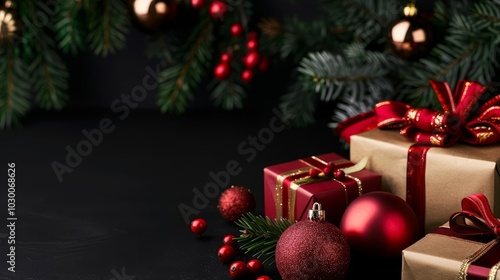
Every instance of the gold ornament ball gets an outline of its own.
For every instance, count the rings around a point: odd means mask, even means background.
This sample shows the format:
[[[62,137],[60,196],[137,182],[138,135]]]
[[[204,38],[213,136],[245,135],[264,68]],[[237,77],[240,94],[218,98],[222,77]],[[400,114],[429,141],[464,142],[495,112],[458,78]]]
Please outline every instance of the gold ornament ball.
[[[139,28],[145,31],[158,31],[161,27],[163,23],[169,20],[173,20],[175,18],[177,11],[177,5],[175,0],[129,0],[129,7],[131,14],[133,20]]]

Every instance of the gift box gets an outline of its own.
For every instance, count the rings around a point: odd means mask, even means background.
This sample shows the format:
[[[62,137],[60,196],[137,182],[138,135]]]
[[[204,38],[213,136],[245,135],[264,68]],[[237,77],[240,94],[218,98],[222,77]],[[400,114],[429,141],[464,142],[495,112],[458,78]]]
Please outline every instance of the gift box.
[[[449,221],[404,250],[402,254],[402,280],[453,279],[475,279],[500,280],[500,227],[500,221],[490,217],[490,223],[484,223],[486,219],[474,210],[468,209],[452,216]],[[480,206],[475,210],[479,210],[484,207]],[[480,226],[473,224],[479,222]],[[470,218],[471,212],[474,217]],[[464,220],[464,216],[469,217]]]
[[[487,197],[493,208],[495,215],[500,216],[500,145],[474,146],[458,143],[450,147],[439,147],[421,146],[400,135],[398,131],[376,129],[351,136],[350,149],[350,159],[355,162],[366,156],[369,158],[366,168],[382,175],[382,190],[393,193],[406,200],[416,212],[425,233],[430,232],[447,221],[450,213],[460,210],[460,202],[462,198],[474,193],[482,193]],[[420,148],[425,149],[423,154]]]
[[[364,193],[381,190],[381,179],[380,175],[364,168],[366,164],[366,159],[361,159],[355,164],[334,153],[329,153],[278,164],[264,168],[264,185],[265,215],[272,219],[285,218],[294,221],[306,220],[308,211],[315,202],[319,202],[327,214],[326,220],[338,226],[345,209],[350,202]]]

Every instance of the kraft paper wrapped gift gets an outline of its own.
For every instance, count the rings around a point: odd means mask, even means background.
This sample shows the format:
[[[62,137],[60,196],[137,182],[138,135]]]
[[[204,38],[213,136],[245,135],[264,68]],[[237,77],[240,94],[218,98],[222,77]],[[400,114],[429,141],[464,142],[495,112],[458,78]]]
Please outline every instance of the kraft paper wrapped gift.
[[[306,219],[308,211],[316,201],[321,203],[322,209],[326,211],[326,220],[338,226],[344,211],[348,204],[360,195],[372,191],[380,191],[381,176],[364,168],[367,159],[360,161],[355,164],[335,153],[329,153],[278,164],[264,168],[264,187],[265,215],[271,219],[286,218],[294,222]],[[331,176],[326,176],[321,172],[329,163],[334,165],[334,169],[345,169],[347,174],[344,179],[338,180]],[[309,172],[312,167],[320,172],[318,176],[312,178]],[[349,174],[348,169],[354,172]]]
[[[500,145],[474,146],[458,143],[450,147],[431,147],[427,152],[424,165],[425,175],[422,179],[425,183],[421,207],[425,214],[421,215],[425,225],[425,234],[430,232],[447,221],[450,213],[460,210],[461,199],[473,193],[483,193],[490,202],[496,216],[500,216]],[[356,162],[365,156],[369,159],[366,168],[382,175],[382,190],[393,193],[408,201],[407,182],[408,150],[414,143],[400,135],[398,131],[391,130],[373,129],[350,137],[350,160]]]

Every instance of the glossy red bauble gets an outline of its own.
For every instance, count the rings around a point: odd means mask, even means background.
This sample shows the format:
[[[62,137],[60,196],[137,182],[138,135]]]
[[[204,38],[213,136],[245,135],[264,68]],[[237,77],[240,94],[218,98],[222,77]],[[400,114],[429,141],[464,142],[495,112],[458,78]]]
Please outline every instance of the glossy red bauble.
[[[253,79],[253,71],[249,69],[245,69],[244,71],[243,69],[241,76],[243,81],[247,83],[250,83]]]
[[[204,7],[205,3],[205,0],[191,0],[191,6],[196,9],[200,9]]]
[[[244,57],[244,63],[247,69],[251,69],[257,67],[259,63],[260,59],[260,55],[258,52],[254,51],[250,52]]]
[[[273,280],[268,276],[262,275],[264,276],[260,276],[255,279],[257,280]]]
[[[220,247],[218,251],[218,256],[219,260],[223,263],[228,263],[234,260],[234,259],[236,255],[236,249],[229,245],[224,245]]]
[[[406,201],[392,193],[380,191],[365,194],[352,201],[346,209],[341,220],[340,227],[352,248],[369,255],[389,257],[401,255],[402,250],[415,242],[419,236],[419,226],[417,218],[415,214]]]
[[[215,19],[222,19],[227,11],[227,8],[225,3],[221,1],[214,1],[210,4],[209,8],[209,12],[211,17]]]
[[[241,261],[236,261],[232,263],[229,268],[229,272],[232,278],[235,279],[240,279],[246,277],[248,274],[248,269],[245,262]]]
[[[243,27],[241,23],[234,23],[231,27],[230,29],[231,33],[232,36],[237,37],[241,36],[243,33]]]
[[[250,273],[254,275],[259,275],[262,273],[263,269],[263,265],[261,261],[257,259],[252,259],[247,262],[247,268]]]
[[[200,236],[205,232],[207,228],[207,224],[205,220],[200,218],[196,218],[198,219],[193,220],[190,225],[191,231],[197,235]]]
[[[214,75],[217,79],[222,80],[224,80],[228,78],[230,74],[230,67],[228,63],[223,62],[219,64],[214,68]]]

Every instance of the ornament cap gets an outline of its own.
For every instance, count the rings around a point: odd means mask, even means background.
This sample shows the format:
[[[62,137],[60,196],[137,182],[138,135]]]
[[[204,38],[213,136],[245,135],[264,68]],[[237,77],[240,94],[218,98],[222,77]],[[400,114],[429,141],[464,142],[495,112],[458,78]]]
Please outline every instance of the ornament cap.
[[[413,2],[406,4],[408,5],[404,8],[403,12],[406,17],[411,17],[416,16],[418,11],[415,5],[414,1],[411,1]]]
[[[321,210],[321,204],[317,202],[313,204],[312,209],[309,210],[308,215],[308,220],[317,221],[325,221],[326,214],[324,210]]]

